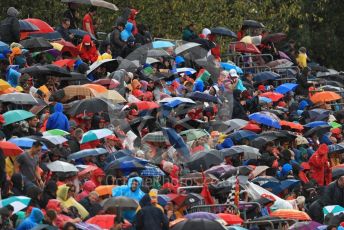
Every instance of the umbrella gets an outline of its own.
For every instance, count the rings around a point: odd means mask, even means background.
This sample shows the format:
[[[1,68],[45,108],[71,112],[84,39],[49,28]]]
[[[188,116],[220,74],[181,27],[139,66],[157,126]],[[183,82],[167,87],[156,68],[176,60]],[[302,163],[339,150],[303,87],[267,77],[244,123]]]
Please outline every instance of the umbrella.
[[[63,68],[56,66],[57,65],[47,64],[49,65],[37,66],[33,66],[25,68],[20,69],[19,72],[24,73],[26,73],[32,76],[39,77],[45,77],[49,76],[60,77],[71,77],[71,73],[67,70]]]
[[[114,197],[107,199],[105,203],[104,204],[103,209],[105,210],[111,207],[119,207],[123,209],[135,210],[137,209],[139,205],[136,200],[132,199],[128,197],[122,196],[117,196],[119,197]]]
[[[114,133],[110,130],[106,128],[101,129],[91,130],[83,134],[82,138],[80,142],[82,144],[96,140],[98,140],[104,138],[113,134]]]
[[[323,212],[325,216],[331,213],[335,215],[340,215],[338,214],[344,213],[344,207],[343,207],[339,205],[331,205],[323,207]]]
[[[249,123],[241,129],[245,130],[249,130],[257,133],[261,132],[262,129],[261,129],[259,125],[251,123]]]
[[[165,173],[158,167],[151,165],[146,165],[144,170],[141,171],[141,176],[150,177],[166,176],[165,175]]]
[[[104,214],[102,215],[97,215],[92,217],[85,222],[88,224],[90,224],[98,226],[102,229],[110,229],[114,226],[115,222],[116,215]],[[85,228],[88,229],[90,228]]]
[[[62,59],[57,61],[56,61],[51,64],[58,66],[59,67],[65,68],[63,67],[68,67],[69,69],[73,69],[75,61],[74,59]]]
[[[237,142],[239,142],[244,139],[252,140],[253,139],[257,137],[258,135],[255,133],[251,131],[245,130],[239,130],[237,131],[236,131],[228,136],[229,137],[233,140]]]
[[[103,86],[96,84],[85,84],[81,86],[84,87],[89,88],[93,90],[97,93],[105,93],[109,91]]]
[[[285,83],[283,84],[278,86],[275,90],[275,92],[282,94],[285,94],[296,89],[298,85],[299,84],[291,83]]]
[[[159,108],[161,106],[157,103],[152,101],[140,101],[138,102],[132,103],[136,105],[139,111],[146,110],[150,110]]]
[[[194,212],[196,213],[192,213],[185,215],[185,218],[190,219],[202,219],[215,220],[220,219],[217,215],[209,212]]]
[[[258,149],[250,146],[244,145],[235,145],[237,146],[232,146],[239,149],[242,149],[244,153],[244,157],[245,161],[247,159],[256,159],[262,155],[260,154]]]
[[[153,44],[152,45],[154,49],[165,48],[172,47],[176,45],[169,41],[155,41],[151,43]]]
[[[5,51],[6,50],[10,50],[10,49],[9,45],[1,41],[0,42],[0,51],[1,53]]]
[[[230,127],[229,128],[226,132],[230,132],[230,131],[242,129],[244,127],[248,124],[248,121],[240,119],[233,119],[223,122]]]
[[[266,131],[261,133],[260,136],[260,137],[269,136],[267,137],[271,136],[276,137],[278,139],[284,139],[293,140],[298,136],[295,133],[284,130],[279,130],[277,131]]]
[[[189,160],[190,156],[190,152],[182,137],[174,130],[176,129],[168,128],[162,128],[163,134],[168,138],[169,142],[185,159],[185,160]]]
[[[287,189],[291,189],[300,184],[300,182],[299,180],[291,179],[286,179],[288,180],[284,180],[277,183],[275,182],[268,182],[263,184],[262,187],[265,188],[271,188],[273,193],[277,195],[283,191],[283,190]]]
[[[328,145],[329,151],[329,153],[344,153],[344,144],[342,143],[338,143],[340,144],[336,144]]]
[[[211,102],[218,103],[219,101],[217,97],[206,93],[200,92],[196,91],[198,92],[192,92],[187,94],[186,97],[191,98],[192,100],[204,102]]]
[[[228,36],[230,37],[237,38],[237,36],[234,32],[229,29],[225,27],[218,27],[210,29],[211,30],[211,34],[222,36]]]
[[[16,104],[34,105],[41,104],[43,103],[38,103],[43,101],[37,99],[30,94],[24,93],[8,93],[10,94],[6,94],[0,95],[0,101],[4,102],[8,102]]]
[[[311,230],[318,229],[319,226],[321,226],[323,225],[319,223],[314,221],[307,221],[303,222],[298,222],[294,224],[289,227],[289,230]]]
[[[315,109],[307,111],[309,116],[310,121],[316,121],[327,120],[330,114],[330,111],[329,110],[321,109]]]
[[[71,57],[77,57],[79,53],[79,49],[73,44],[70,42],[62,40],[51,43],[53,45],[54,49],[56,49],[62,53],[68,52],[69,53],[73,56]]]
[[[170,98],[165,98],[159,101],[159,103],[162,103],[165,107],[169,107],[174,108],[183,103],[194,104],[196,104],[197,103],[192,100],[192,99],[181,97],[172,97]]]
[[[272,103],[272,99],[265,97],[263,97],[259,96],[259,103],[262,104]]]
[[[284,33],[271,33],[273,34],[269,34],[262,38],[262,43],[266,43],[270,42],[277,43],[282,41],[286,39],[287,37],[288,36]]]
[[[228,224],[226,225],[234,225],[238,224],[240,225],[244,222],[242,218],[239,216],[234,214],[224,213],[218,213],[217,216],[222,219]]]
[[[165,57],[170,56],[169,52],[168,54],[167,51],[160,49],[150,49],[152,50],[148,50],[147,53],[147,57]]]
[[[20,138],[12,138],[8,140],[10,142],[20,147],[21,148],[26,149],[30,149],[32,147],[33,143],[37,141],[38,140],[36,140],[32,138],[26,137],[22,137]],[[45,145],[43,145],[42,148],[42,150],[48,150],[47,146]]]
[[[200,171],[209,169],[211,166],[219,164],[223,162],[223,159],[221,158],[221,154],[218,153],[218,154],[212,152],[206,151],[202,151],[204,152],[199,152],[192,155],[189,162],[186,163],[186,164],[190,170],[193,170]]]
[[[142,141],[146,142],[159,143],[166,143],[168,140],[164,135],[162,131],[156,131],[158,132],[154,132],[146,134],[142,139]]]
[[[193,74],[197,72],[196,70],[192,68],[188,68],[184,67],[185,68],[177,68],[175,72],[178,73],[187,73],[185,74],[189,75]]]
[[[106,71],[111,73],[118,69],[117,68],[119,64],[117,59],[104,59],[106,60],[102,60],[94,62],[91,66],[90,64],[90,68],[87,72],[87,76],[88,75],[97,69],[97,68],[102,67],[106,68]]]
[[[98,84],[103,86],[109,89],[114,89],[120,85],[120,84],[117,80],[113,79],[100,79],[92,82],[94,83],[92,84]]]
[[[32,230],[58,230],[58,228],[54,226],[46,224],[39,224],[34,227],[30,229]],[[89,230],[99,230],[97,229],[93,229],[95,228],[91,229]]]
[[[203,129],[187,129],[187,130],[180,132],[181,137],[182,136],[186,136],[186,140],[187,142],[191,141],[196,140],[204,136],[209,136],[209,133]]]
[[[104,93],[100,93],[95,96],[98,97],[106,99],[114,103],[114,104],[119,103],[127,102],[125,98],[119,93],[115,90],[108,90],[108,91]]]
[[[161,61],[159,60],[151,57],[147,57],[146,62],[144,63],[150,64],[150,65],[155,63],[159,63]]]
[[[314,94],[310,99],[313,103],[322,103],[334,101],[341,99],[342,97],[338,94],[334,92],[330,91],[322,91],[324,92],[319,92]]]
[[[50,130],[43,132],[43,136],[65,136],[70,135],[70,133],[60,129],[54,129]]]
[[[46,50],[53,48],[53,47],[46,39],[38,37],[39,38],[32,38],[20,41],[20,43],[24,48],[29,50],[33,52],[33,51],[37,51]]]
[[[244,20],[244,21],[242,25],[247,27],[256,28],[265,28],[265,26],[261,23],[254,20]]]
[[[82,39],[86,34],[90,35],[92,40],[97,40],[94,35],[87,32],[83,30],[79,29],[69,29],[69,32],[72,34],[74,34],[74,37]]]
[[[304,125],[304,127],[309,128],[314,128],[318,126],[331,126],[325,121],[312,121],[314,122],[310,122]]]
[[[106,8],[112,10],[117,11],[119,10],[117,6],[114,4],[101,0],[61,0],[61,2],[68,3],[86,4],[95,6],[100,7]]]
[[[36,116],[32,113],[24,110],[12,110],[3,114],[4,120],[5,118],[5,122],[4,126],[17,122],[30,118]]]
[[[278,74],[270,71],[263,71],[265,72],[261,72],[255,75],[253,79],[255,83],[259,83],[270,80],[276,80],[279,76]]]
[[[261,53],[259,49],[253,44],[241,42],[230,43],[230,50],[232,50],[234,52],[244,53],[259,54]]]
[[[8,205],[11,205],[14,209],[13,214],[14,214],[26,208],[29,204],[31,200],[31,198],[24,196],[13,196],[8,198],[7,198],[0,201],[0,207],[4,207]]]
[[[306,137],[307,137],[311,136],[315,134],[319,137],[324,134],[330,131],[331,128],[332,127],[327,124],[328,125],[323,125],[317,126],[313,128],[312,128],[306,132],[305,132],[303,136]]]
[[[76,167],[80,170],[81,170],[78,174],[79,177],[83,176],[96,170],[97,168],[98,170],[98,167],[93,165],[76,165]]]
[[[42,38],[48,40],[55,40],[62,39],[62,35],[59,32],[55,31],[54,32],[48,33],[30,32],[30,38]]]
[[[74,116],[80,114],[89,113],[93,113],[106,112],[115,110],[116,107],[111,103],[107,100],[102,98],[89,98],[91,99],[86,99],[78,101],[73,104],[73,107],[67,112],[71,115]]]
[[[35,25],[27,21],[23,20],[19,20],[20,30],[22,32],[28,32],[39,31],[39,28]]]
[[[144,170],[145,168],[145,166],[141,163],[135,160],[123,160],[121,157],[120,159],[110,162],[106,168],[104,169],[110,174],[117,170],[121,170],[125,172],[135,171]],[[124,156],[123,158],[125,158]]]
[[[338,178],[344,175],[344,168],[336,166],[334,167],[332,167],[332,177],[334,178]],[[342,166],[341,164],[340,166]]]
[[[305,129],[304,128],[301,124],[293,122],[289,122],[289,121],[282,120],[281,122],[280,120],[280,125],[282,126],[286,126],[292,129],[301,130]]]
[[[96,148],[92,149],[87,149],[79,151],[69,155],[67,159],[74,160],[91,156],[95,156],[102,155],[108,153],[106,149],[100,148]]]
[[[175,50],[175,54],[178,55],[195,47],[201,46],[201,44],[193,42],[189,42],[184,44],[180,46],[178,46]]]
[[[3,91],[8,89],[11,88],[11,85],[6,81],[2,79],[0,79],[0,91]]]
[[[79,170],[72,164],[66,162],[60,161],[53,161],[55,162],[47,163],[46,165],[49,170],[53,172],[79,172]]]
[[[22,21],[30,23],[30,24],[35,26],[39,29],[35,31],[29,33],[30,35],[38,33],[39,34],[45,34],[54,32],[53,26],[52,28],[48,23],[39,19],[33,18],[29,18],[22,20]]]
[[[203,230],[210,230],[208,229],[215,230],[225,230],[225,227],[220,223],[216,221],[212,220],[205,219],[201,219],[197,218],[199,219],[188,219],[184,221],[178,223],[171,228],[171,230],[188,230],[192,229]]]
[[[228,63],[224,62],[221,62],[220,64],[222,69],[223,68],[224,70],[228,70],[228,71],[232,69],[235,69],[236,70],[238,74],[243,74],[243,70],[239,67],[233,64]]]
[[[54,144],[55,145],[63,144],[64,143],[68,141],[67,139],[62,136],[43,136],[42,138],[47,140]]]
[[[303,221],[311,221],[311,219],[308,214],[302,211],[295,210],[291,209],[279,209],[275,211],[271,213],[270,212],[270,216],[274,217],[278,217],[286,219],[293,219]]]
[[[277,139],[277,137],[271,136],[265,136],[261,137],[258,137],[251,141],[251,145],[256,148],[260,149],[267,143],[271,141],[273,141]]]
[[[3,155],[6,156],[17,156],[24,152],[24,150],[23,150],[15,144],[10,142],[4,141],[2,141],[0,146],[0,150],[2,150]]]
[[[261,124],[272,127],[279,129],[281,129],[281,127],[279,123],[280,121],[274,114],[267,112],[257,112],[250,115],[249,114],[249,119],[252,120],[253,120],[258,123]]]

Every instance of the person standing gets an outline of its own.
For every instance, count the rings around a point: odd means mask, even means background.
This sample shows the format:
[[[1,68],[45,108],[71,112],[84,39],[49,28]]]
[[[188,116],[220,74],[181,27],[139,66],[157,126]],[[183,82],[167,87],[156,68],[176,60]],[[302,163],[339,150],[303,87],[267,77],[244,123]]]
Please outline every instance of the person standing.
[[[43,182],[39,173],[38,174],[39,162],[39,154],[41,153],[43,144],[37,140],[36,142],[34,142],[31,148],[26,152],[17,157],[15,164],[15,169],[17,173],[20,173],[25,176],[25,178],[37,185],[38,185],[43,188]]]
[[[52,113],[49,117],[46,125],[46,129],[48,130],[55,129],[59,129],[69,132],[70,127],[69,125],[69,121],[65,114],[63,112],[63,106],[61,103],[57,103],[54,108],[54,113]]]
[[[121,32],[124,30],[125,24],[126,23],[120,22],[114,27],[114,29],[110,34],[109,41],[110,39],[110,47],[113,58],[115,58],[121,55],[122,50],[126,45],[126,41],[125,43],[122,39],[121,41]]]
[[[84,30],[94,36],[95,36],[95,30],[93,21],[93,17],[95,16],[97,9],[95,6],[91,6],[87,14],[84,16],[83,21],[83,30]]]
[[[64,18],[68,18],[70,21],[70,29],[76,29],[78,28],[77,23],[78,14],[76,10],[77,4],[73,3],[68,3],[68,9],[64,12],[63,17]]]
[[[20,28],[19,21],[17,17],[19,13],[18,10],[13,7],[9,7],[7,11],[7,17],[3,20],[1,21],[0,26],[0,40],[6,43],[10,44],[13,42],[19,43],[20,39]]]
[[[62,21],[61,25],[57,27],[56,31],[57,31],[61,34],[62,38],[66,41],[72,42],[74,37],[74,34],[70,33],[69,30],[69,29],[71,25],[70,19],[68,18],[63,18]]]

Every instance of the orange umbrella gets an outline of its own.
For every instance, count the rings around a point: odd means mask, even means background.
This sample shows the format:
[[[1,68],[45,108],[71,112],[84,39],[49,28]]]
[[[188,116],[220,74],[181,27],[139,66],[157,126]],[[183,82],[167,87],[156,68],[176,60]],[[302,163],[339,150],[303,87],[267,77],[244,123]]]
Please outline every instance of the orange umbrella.
[[[280,120],[280,125],[282,126],[286,126],[292,128],[290,129],[302,130],[305,128],[300,124],[296,123],[283,120],[281,122]]]
[[[140,101],[138,102],[132,103],[137,105],[139,111],[146,110],[150,110],[155,109],[160,107],[160,105],[154,102],[150,101]]]
[[[4,79],[0,79],[0,91],[7,90],[5,89],[11,88],[11,86],[8,82],[3,80]]]
[[[11,87],[9,88],[8,88],[4,90],[0,91],[0,94],[7,94],[17,92],[17,90],[15,88]]]
[[[113,185],[100,185],[102,186],[98,186],[95,190],[99,195],[100,196],[108,195],[112,195],[112,191],[115,186]]]
[[[283,218],[288,219],[293,219],[302,221],[306,221],[311,220],[311,219],[308,214],[302,211],[295,210],[291,209],[278,209],[270,214],[270,216]]]
[[[95,84],[85,84],[81,86],[84,87],[85,87],[93,90],[97,92],[98,93],[106,93],[108,91],[104,86]]]
[[[96,92],[92,89],[91,88],[83,87],[83,85],[72,85],[68,86],[63,89],[65,94],[64,99],[63,97],[62,101],[66,101],[71,99],[74,97],[81,97],[88,98],[95,97]]]
[[[239,216],[234,214],[222,213],[218,213],[217,216],[222,219],[228,224],[226,225],[232,225],[241,224],[243,223],[243,219]]]
[[[329,102],[338,100],[342,98],[340,95],[334,92],[328,91],[322,91],[324,92],[320,92],[316,93],[310,98],[313,103]]]
[[[251,123],[247,124],[244,128],[243,126],[242,130],[247,130],[257,133],[261,132],[262,130],[259,125]]]
[[[278,101],[282,98],[284,97],[284,95],[279,93],[273,92],[267,92],[262,94],[259,96],[270,98],[273,102],[277,102]]]
[[[63,59],[56,61],[51,64],[64,68],[62,67],[68,67],[69,69],[73,69],[74,64],[76,60],[72,59]]]

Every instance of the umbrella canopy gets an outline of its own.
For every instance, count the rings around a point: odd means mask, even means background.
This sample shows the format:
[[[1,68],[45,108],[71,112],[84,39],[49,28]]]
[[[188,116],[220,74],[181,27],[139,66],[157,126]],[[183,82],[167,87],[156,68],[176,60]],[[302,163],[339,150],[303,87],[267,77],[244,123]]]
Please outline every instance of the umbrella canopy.
[[[334,92],[330,91],[322,91],[324,92],[320,92],[316,93],[310,98],[313,103],[322,103],[334,101],[338,100],[342,98],[340,95]]]
[[[6,50],[10,50],[10,49],[9,45],[1,41],[0,42],[0,52],[2,52]]]
[[[233,119],[223,122],[230,127],[229,128],[226,132],[230,132],[234,130],[238,130],[243,128],[244,127],[248,124],[248,121],[240,119]]]
[[[132,171],[140,171],[145,169],[145,166],[141,163],[139,161],[133,160],[122,160],[126,158],[124,157],[117,160],[110,162],[106,168],[105,169],[108,174],[112,174],[112,173],[117,171],[118,170],[124,171],[124,172],[128,173]]]
[[[224,161],[223,160],[219,151],[217,151],[218,153],[213,152],[209,151],[202,151],[204,152],[199,152],[192,155],[189,162],[186,163],[186,164],[190,170],[193,170],[200,171],[209,169],[211,166],[219,164]]]
[[[4,141],[2,141],[0,146],[0,150],[2,150],[3,155],[6,156],[17,156],[24,152],[24,150],[23,150],[15,144],[10,142]]]
[[[286,39],[287,37],[288,36],[284,33],[271,33],[273,34],[269,34],[262,38],[262,43],[266,43],[265,44],[270,42],[277,43],[282,41]]]
[[[187,94],[186,97],[191,98],[192,100],[204,102],[211,102],[218,103],[219,101],[217,97],[206,93],[200,92],[196,91],[198,92],[192,92]]]
[[[168,138],[169,142],[185,159],[186,160],[188,160],[190,157],[190,152],[182,137],[173,129],[171,128],[162,128],[163,134]]]
[[[237,36],[234,32],[229,29],[225,27],[217,27],[209,29],[211,30],[211,34],[213,34],[221,36],[226,36],[234,38],[237,38]]]
[[[261,136],[263,137],[258,137],[251,141],[251,145],[256,148],[260,149],[267,143],[271,141],[273,141],[277,139],[277,137],[273,136]]]
[[[59,41],[54,42],[56,43],[50,43],[53,45],[54,49],[56,49],[62,53],[63,53],[67,52],[71,54],[72,57],[77,57],[79,53],[79,51],[77,47],[72,43],[67,41],[61,40]]]
[[[106,60],[102,60],[94,62],[91,66],[90,64],[90,68],[87,72],[87,75],[91,73],[97,69],[97,68],[102,67],[106,68],[106,71],[111,73],[115,71],[117,68],[119,64],[118,60],[116,59],[104,59]]]
[[[31,198],[24,196],[13,196],[8,198],[7,198],[0,201],[0,207],[4,207],[8,205],[11,205],[14,209],[13,214],[14,214],[26,208],[29,204],[31,200]]]
[[[228,224],[226,225],[237,225],[237,224],[239,225],[243,223],[244,222],[243,219],[239,216],[234,214],[224,213],[218,213],[217,216],[222,219]]]
[[[203,219],[198,218],[196,219],[188,219],[184,221],[178,223],[171,228],[171,230],[188,230],[192,229],[203,230],[210,230],[208,229],[215,230],[225,230],[225,228],[222,224],[218,222],[213,220]]]
[[[291,122],[283,120],[281,122],[280,120],[280,125],[282,126],[286,126],[292,129],[301,130],[305,129],[304,128],[302,125],[294,122]]]
[[[244,53],[259,54],[261,53],[259,49],[253,44],[241,42],[230,43],[230,50],[232,50],[234,52]]]
[[[269,98],[274,102],[276,102],[283,98],[284,96],[284,95],[279,93],[273,92],[266,92],[259,95],[263,97]]]
[[[8,140],[10,142],[20,147],[21,148],[26,149],[30,149],[32,146],[35,141],[36,143],[36,140],[32,138],[26,137],[23,137],[19,138],[12,138]],[[42,148],[42,150],[48,150],[47,146],[45,145],[43,145]]]
[[[23,104],[34,105],[41,104],[42,101],[37,99],[30,94],[26,93],[9,93],[11,94],[6,94],[0,95],[0,101],[4,102],[8,102],[16,104]]]
[[[86,34],[87,34],[91,36],[91,39],[95,41],[96,40],[97,40],[95,36],[94,35],[87,32],[83,30],[79,29],[69,29],[69,32],[75,35],[73,36],[76,38],[82,39]]]
[[[139,102],[131,103],[136,105],[139,111],[146,110],[150,110],[159,108],[161,106],[157,103],[152,101],[137,101]]]
[[[343,207],[339,205],[331,205],[323,207],[323,212],[325,216],[331,213],[335,215],[340,215],[338,214],[344,213],[344,207]]]
[[[182,136],[186,136],[186,140],[187,142],[191,141],[196,140],[204,136],[209,136],[209,133],[203,129],[187,129],[187,130],[180,132],[181,137]]]
[[[102,155],[108,153],[107,150],[106,150],[102,148],[97,148],[93,149],[87,149],[79,151],[69,155],[67,159],[74,160],[91,156],[95,156]]]
[[[330,116],[330,112],[329,110],[321,109],[315,109],[307,111],[309,116],[310,121],[319,121],[328,120],[329,114]]]
[[[268,182],[262,185],[263,188],[271,188],[273,193],[277,195],[283,191],[283,190],[287,189],[291,189],[296,186],[300,184],[300,182],[299,180],[291,179],[286,179],[288,180],[284,180],[277,183],[275,182]]]
[[[46,165],[49,170],[53,172],[79,172],[79,170],[72,164],[66,162],[60,161],[53,161],[55,162],[47,163]]]
[[[271,80],[275,80],[279,77],[281,77],[278,74],[270,71],[263,71],[265,72],[261,72],[255,75],[253,79],[255,83],[258,83],[256,84],[266,81]]]
[[[299,84],[291,83],[285,83],[283,84],[278,86],[275,90],[275,92],[282,94],[285,94],[296,89],[298,85]]]
[[[63,130],[57,129],[53,129],[51,130],[50,130],[43,132],[43,136],[66,136],[70,134],[70,133]]]
[[[95,81],[94,80],[93,84],[98,84],[103,86],[111,90],[111,89],[115,89],[116,87],[120,85],[120,84],[117,80],[113,79],[100,79]]]
[[[92,217],[85,222],[88,224],[90,224],[98,226],[102,229],[110,229],[114,226],[115,222],[116,215],[113,215],[105,214],[103,215],[97,215]],[[85,228],[88,229],[90,228]]]
[[[53,47],[46,39],[39,37],[35,38],[32,38],[20,41],[20,43],[24,48],[29,50],[33,52],[36,51],[38,51],[52,49]]]
[[[276,131],[266,131],[261,133],[260,136],[261,137],[269,137],[273,136],[277,138],[278,139],[282,139],[293,140],[298,136],[295,133],[284,130],[280,130]]]
[[[112,191],[115,186],[113,185],[102,185],[97,187],[96,186],[95,191],[100,195],[98,196],[110,195],[110,196],[112,195]]]
[[[2,79],[0,79],[0,91],[3,91],[8,89],[11,88],[11,85],[6,81]],[[1,53],[1,49],[0,51]]]
[[[244,20],[242,25],[247,27],[254,28],[265,28],[265,26],[261,23],[257,21],[253,20]]]
[[[38,30],[31,32],[30,31],[30,35],[35,33],[42,34],[50,33],[54,32],[53,26],[52,28],[48,23],[39,19],[33,18],[28,18],[23,20],[22,21],[30,23],[30,24],[35,26],[39,29]]]
[[[83,134],[82,138],[80,142],[82,144],[96,140],[98,140],[104,138],[113,134],[113,132],[111,130],[105,128],[101,129],[91,130]]]
[[[21,20],[19,20],[20,30],[22,32],[30,32],[39,31],[39,28],[35,25],[27,21]]]
[[[86,4],[95,6],[100,7],[106,8],[112,10],[117,11],[119,10],[117,6],[114,4],[107,2],[103,0],[61,0],[61,2],[68,3]]]
[[[151,165],[146,165],[144,170],[141,171],[141,176],[150,177],[166,176],[165,175],[165,173],[158,167]]]
[[[161,49],[150,49],[152,50],[148,50],[147,55],[147,57],[167,57],[171,55],[166,51]]]
[[[4,126],[17,122],[30,118],[36,116],[32,113],[24,110],[12,110],[3,114],[4,120],[5,118],[5,122]]]
[[[125,98],[119,93],[115,90],[107,90],[107,92],[97,94],[96,97],[98,97],[106,99],[114,103],[115,104],[120,103],[127,102]]]
[[[215,220],[220,219],[217,215],[209,212],[194,212],[196,213],[192,213],[185,215],[185,218],[190,219],[202,219]]]
[[[124,209],[135,210],[137,209],[139,205],[136,200],[123,196],[119,196],[117,197],[112,197],[106,200],[106,201],[104,204],[103,209],[105,210],[111,207],[115,207],[117,206],[120,208]]]
[[[153,44],[152,45],[154,49],[166,48],[175,46],[176,45],[169,41],[155,41],[151,43]]]
[[[307,213],[301,211],[290,209],[278,209],[270,214],[270,216],[274,217],[278,217],[288,219],[293,219],[303,221],[311,221],[311,219]]]
[[[233,64],[224,62],[219,63],[221,64],[221,68],[225,69],[223,70],[228,70],[228,71],[232,69],[235,69],[236,70],[238,74],[243,74],[243,70],[239,67]]]
[[[332,126],[326,125],[319,125],[321,126],[317,126],[313,128],[312,128],[304,133],[304,137],[308,137],[313,135],[315,134],[319,137],[320,137],[326,133],[330,131],[331,127]]]
[[[314,122],[310,122],[304,125],[304,127],[309,128],[314,128],[318,126],[331,126],[325,121],[312,121]]]
[[[47,140],[54,144],[55,145],[63,144],[64,143],[68,141],[67,139],[62,136],[43,136],[42,138]]]
[[[290,230],[311,230],[318,229],[319,226],[321,226],[323,225],[319,223],[314,221],[307,221],[303,222],[298,222],[294,224],[289,227]]]
[[[184,44],[180,46],[178,46],[175,50],[175,54],[178,55],[195,47],[201,46],[201,44],[193,42],[189,42]]]
[[[159,101],[159,103],[163,104],[166,107],[174,108],[181,104],[185,103],[188,104],[197,104],[192,99],[181,97],[171,97],[169,98],[165,98]]]
[[[244,139],[251,140],[257,137],[258,135],[255,133],[251,131],[245,130],[239,130],[237,131],[236,131],[228,136],[229,137],[234,141],[239,142]]]
[[[55,65],[47,64],[49,65],[37,66],[33,66],[25,68],[20,69],[19,72],[24,73],[26,73],[34,77],[42,77],[46,78],[47,76],[62,77],[72,77],[71,72],[63,68],[59,67]]]
[[[97,113],[102,111],[104,112],[111,111],[115,110],[115,109],[114,105],[107,100],[102,98],[89,98],[91,99],[87,99],[81,100],[75,103],[71,109],[69,110],[68,111],[69,114],[74,116],[79,114],[88,113]]]
[[[279,118],[275,115],[271,113],[267,112],[257,112],[250,115],[249,114],[249,119],[254,121],[260,124],[261,124],[279,129],[281,129],[281,127],[279,123],[280,122]]]
[[[162,131],[156,131],[158,132],[154,132],[146,134],[142,139],[142,141],[146,142],[157,143],[164,143],[168,142],[168,138],[166,138]]]
[[[59,67],[65,68],[63,67],[68,67],[69,69],[73,69],[75,62],[75,60],[73,59],[63,59],[56,61],[51,64],[58,66]]]

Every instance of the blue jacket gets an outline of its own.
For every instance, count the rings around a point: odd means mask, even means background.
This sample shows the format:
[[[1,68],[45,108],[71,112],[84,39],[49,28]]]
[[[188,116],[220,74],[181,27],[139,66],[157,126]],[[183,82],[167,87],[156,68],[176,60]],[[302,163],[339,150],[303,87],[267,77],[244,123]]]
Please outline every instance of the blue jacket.
[[[112,192],[112,195],[115,197],[119,196],[123,196],[131,198],[139,202],[141,199],[145,194],[145,193],[141,191],[142,179],[141,177],[133,177],[128,180],[128,184],[126,185],[115,187]],[[135,180],[138,182],[138,186],[136,190],[134,191],[131,190],[131,186],[134,180]]]
[[[68,132],[70,128],[68,119],[64,113],[63,115],[63,106],[61,103],[57,103],[54,108],[54,112],[55,111],[48,119],[46,127],[47,130],[56,129],[60,129]]]
[[[6,79],[8,82],[12,87],[16,87],[18,84],[19,79],[21,75],[19,72],[12,68],[10,68],[7,70]]]
[[[125,24],[125,29],[122,31],[120,35],[121,35],[121,39],[126,42],[130,36],[134,36],[132,35],[133,25],[133,24],[129,22],[127,22],[126,26]]]
[[[35,227],[36,226],[43,220],[44,216],[42,212],[39,208],[33,208],[29,217],[28,217],[15,229],[18,230],[29,230]]]

